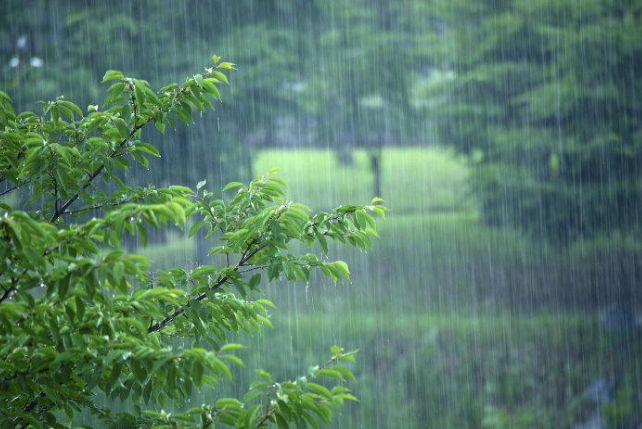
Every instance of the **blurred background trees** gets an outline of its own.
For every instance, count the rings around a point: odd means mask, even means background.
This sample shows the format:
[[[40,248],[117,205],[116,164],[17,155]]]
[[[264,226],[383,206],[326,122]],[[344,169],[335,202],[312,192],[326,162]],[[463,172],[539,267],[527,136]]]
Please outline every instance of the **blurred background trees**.
[[[642,160],[641,103],[642,83],[634,74],[642,65],[642,5],[638,2],[587,1],[492,1],[475,2],[455,1],[441,15],[445,27],[443,57],[445,68],[458,76],[449,84],[450,97],[439,114],[442,139],[475,156],[478,161],[477,176],[484,218],[488,222],[523,227],[536,235],[563,241],[617,229],[639,229],[642,198],[639,168]]]
[[[373,170],[377,176],[381,147],[400,145],[450,145],[471,156],[476,166],[474,181],[483,220],[490,224],[517,226],[537,235],[564,242],[622,228],[640,227],[640,82],[635,75],[641,64],[640,2],[597,0],[527,1],[505,0],[437,2],[376,0],[196,2],[147,0],[124,5],[109,2],[64,0],[23,2],[8,0],[2,4],[1,82],[21,106],[64,93],[89,104],[97,101],[99,75],[109,67],[119,67],[154,82],[179,78],[216,47],[240,64],[239,83],[233,86],[226,109],[194,130],[170,134],[163,144],[183,152],[181,158],[193,168],[178,168],[164,160],[164,175],[184,181],[195,181],[188,171],[204,171],[222,182],[242,171],[249,178],[251,148],[291,146],[326,146],[336,149],[341,161],[350,162],[352,148],[365,147],[370,151]],[[191,153],[187,140],[199,142],[194,147],[215,149]]]

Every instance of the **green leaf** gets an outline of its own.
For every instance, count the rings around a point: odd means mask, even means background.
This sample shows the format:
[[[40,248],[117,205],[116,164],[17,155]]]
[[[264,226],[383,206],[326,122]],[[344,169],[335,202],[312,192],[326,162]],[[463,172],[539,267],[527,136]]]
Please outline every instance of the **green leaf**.
[[[124,263],[122,262],[118,262],[114,264],[113,269],[113,276],[117,283],[119,283],[122,281],[124,274]]]
[[[227,76],[223,73],[217,70],[212,70],[211,73],[211,75],[218,79],[227,84],[229,84],[229,82]]]
[[[261,280],[261,274],[254,274],[250,279],[248,284],[249,284],[250,289],[255,290],[256,290]]]
[[[104,75],[102,81],[103,83],[106,82],[113,80],[123,79],[124,77],[123,73],[119,71],[115,70],[108,70]]]
[[[198,221],[190,228],[189,233],[189,237],[191,237],[195,235],[202,227],[207,225],[208,223],[205,221]]]
[[[227,343],[229,344],[225,344],[224,346],[220,348],[219,352],[225,352],[235,350],[244,349],[244,347],[242,344],[236,343]]]
[[[231,189],[242,188],[245,186],[243,183],[239,182],[229,182],[223,189],[223,191],[226,191]]]
[[[336,261],[329,264],[330,266],[338,269],[345,278],[349,278],[350,274],[348,266],[344,261]]]
[[[288,423],[287,422],[281,413],[276,413],[275,416],[276,421],[278,429],[288,429],[289,427]]]

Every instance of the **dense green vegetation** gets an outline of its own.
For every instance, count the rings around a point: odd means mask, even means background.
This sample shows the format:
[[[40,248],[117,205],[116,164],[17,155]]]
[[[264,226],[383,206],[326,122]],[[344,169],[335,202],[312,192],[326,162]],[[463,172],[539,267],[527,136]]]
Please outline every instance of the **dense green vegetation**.
[[[642,84],[635,75],[642,65],[642,1],[589,0],[487,1],[451,1],[439,14],[444,26],[442,58],[457,77],[448,84],[449,97],[435,113],[439,114],[442,140],[454,144],[465,152],[474,153],[479,165],[475,175],[484,219],[492,223],[522,227],[536,235],[563,242],[616,230],[639,230],[641,201],[639,168],[642,162],[642,130],[640,121]]]
[[[642,418],[637,387],[642,367],[639,357],[642,341],[622,333],[604,332],[596,319],[580,314],[569,316],[543,314],[519,318],[489,314],[482,315],[464,312],[435,313],[412,316],[385,314],[362,314],[356,309],[344,318],[336,318],[322,311],[309,315],[280,315],[273,320],[274,328],[253,340],[253,348],[258,354],[246,356],[248,368],[269,360],[271,372],[286,374],[298,366],[313,363],[325,339],[360,347],[360,356],[354,370],[358,383],[354,388],[361,401],[344,409],[332,428],[451,428],[518,429],[571,427],[594,413],[596,407],[586,392],[596,373],[607,374],[610,380],[619,379],[614,388],[616,400],[600,406],[609,428],[629,428]],[[286,350],[295,357],[291,360],[278,360],[279,350]],[[612,351],[628,340],[630,345],[615,357]]]
[[[153,124],[162,134],[167,127],[190,121],[194,110],[203,111],[221,97],[217,86],[228,81],[225,72],[235,67],[214,54],[212,66],[183,82],[153,90],[146,81],[124,76],[121,71],[107,70],[102,82],[110,84],[105,102],[83,109],[62,97],[43,103],[41,116],[29,111],[15,112],[8,95],[0,91],[0,180],[6,187],[1,196],[13,202],[0,202],[0,387],[0,426],[10,428],[70,428],[77,412],[85,420],[90,413],[107,428],[204,428],[218,426],[253,429],[270,426],[318,426],[319,422],[329,423],[334,410],[346,400],[357,400],[343,384],[354,377],[342,361],[354,362],[354,354],[334,345],[329,360],[313,367],[294,381],[278,381],[262,370],[245,395],[238,398],[218,396],[200,406],[190,407],[187,400],[194,391],[206,385],[221,385],[232,379],[229,364],[244,365],[233,352],[244,347],[227,339],[230,334],[258,330],[269,324],[270,301],[260,297],[262,277],[271,282],[282,275],[290,281],[307,281],[315,270],[335,282],[350,278],[346,262],[328,260],[328,242],[339,241],[363,250],[371,247],[370,237],[378,235],[372,213],[385,218],[385,208],[375,198],[369,206],[343,205],[332,210],[315,212],[286,198],[284,181],[270,172],[247,184],[232,181],[222,191],[235,191],[229,198],[207,191],[203,180],[195,186],[141,187],[128,185],[123,173],[133,161],[147,168],[150,156],[161,156],[155,146],[142,140],[144,131]],[[189,236],[200,235],[212,246],[206,254],[218,256],[216,263],[151,271],[147,257],[126,250],[122,243],[125,235],[136,236],[146,245],[150,228],[169,228],[173,225],[189,229]],[[119,413],[96,402],[98,391],[113,401],[117,399],[126,406]],[[319,244],[322,256],[294,249],[293,243]],[[168,413],[162,409],[171,400],[178,412]],[[340,382],[325,388],[322,378]]]

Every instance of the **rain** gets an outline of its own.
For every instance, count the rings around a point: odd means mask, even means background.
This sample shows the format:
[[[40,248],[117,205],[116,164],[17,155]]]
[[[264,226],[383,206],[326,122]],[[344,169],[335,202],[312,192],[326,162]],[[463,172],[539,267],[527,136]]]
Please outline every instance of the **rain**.
[[[356,381],[347,383],[359,401],[346,401],[327,428],[638,429],[642,427],[642,214],[642,0],[23,0],[3,0],[0,4],[0,89],[12,98],[16,111],[39,109],[37,102],[63,96],[88,112],[101,110],[108,86],[100,81],[107,70],[120,70],[157,88],[205,72],[214,54],[235,64],[214,111],[195,112],[191,123],[169,127],[164,134],[149,126],[142,135],[162,153],[145,168],[132,166],[123,177],[132,185],[183,185],[195,188],[203,179],[214,193],[231,181],[248,182],[274,168],[287,183],[288,199],[325,212],[340,204],[368,204],[377,196],[388,209],[386,219],[378,222],[371,249],[363,250],[330,242],[328,257],[348,262],[351,279],[336,283],[316,273],[306,282],[288,280],[284,274],[270,283],[263,279],[261,295],[276,304],[268,316],[273,326],[233,337],[246,348],[238,353],[246,367],[233,367],[233,379],[192,392],[186,404],[166,404],[169,411],[245,394],[260,367],[279,379],[297,379],[322,361],[333,344],[358,352],[352,368]],[[149,257],[155,269],[221,262],[209,252],[215,237],[189,236],[189,228],[149,230],[149,244],[130,238],[122,246]],[[74,425],[99,425],[92,415],[75,414]],[[119,409],[129,405],[101,396],[102,405]],[[301,244],[297,252],[320,252]],[[29,189],[12,198],[28,198]]]

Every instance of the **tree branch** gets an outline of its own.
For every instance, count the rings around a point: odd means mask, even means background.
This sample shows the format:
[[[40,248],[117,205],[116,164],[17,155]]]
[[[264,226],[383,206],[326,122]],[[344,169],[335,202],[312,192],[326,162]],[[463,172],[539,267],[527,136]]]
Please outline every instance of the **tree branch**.
[[[54,222],[66,212],[67,208],[79,198],[81,192],[88,188],[96,177],[104,170],[106,164],[102,164],[96,168],[82,186],[81,189],[65,202],[60,208],[55,211],[50,220],[50,224]],[[134,126],[127,138],[123,139],[119,145],[119,149],[113,151],[109,156],[109,158],[114,158],[117,156],[122,154],[120,151],[133,136],[133,135],[145,125],[153,119],[151,117],[141,124]]]
[[[44,397],[46,393],[42,392],[41,393],[24,407],[23,406],[22,412],[27,413],[31,412],[37,405],[38,403],[38,399]],[[13,419],[14,423],[18,423],[20,419],[19,415]],[[21,428],[26,427],[21,424],[19,424],[18,428]]]
[[[276,411],[276,407],[272,407],[267,411],[253,427],[253,429],[257,429],[261,427],[268,419],[274,415]]]
[[[148,329],[148,333],[152,333],[160,331],[169,324],[177,317],[185,312],[185,308],[190,306],[193,303],[199,302],[206,298],[207,294],[204,292],[198,295],[187,303],[185,307],[178,308],[169,315],[160,321],[151,325]],[[241,257],[238,264],[234,267],[233,271],[239,271],[238,269],[243,266],[257,253],[262,249],[262,246],[258,246],[254,249],[250,251],[251,247],[257,243],[254,241],[248,245],[248,247]],[[217,290],[219,288],[229,280],[229,276],[224,276],[219,278],[209,290],[209,292]]]
[[[125,204],[130,202],[131,200],[130,199],[126,199],[126,200],[114,203],[107,203],[86,207],[79,209],[71,211],[67,211],[63,214],[66,215],[70,215],[80,213],[85,211],[94,210],[100,209],[106,206],[113,207]]]
[[[0,304],[10,297],[12,293],[16,291],[16,287],[18,280],[18,278],[12,278],[11,284],[9,288],[5,289],[3,293],[0,297]],[[26,269],[22,274],[26,273]]]
[[[0,197],[5,195],[15,190],[20,188],[23,185],[17,185],[15,186],[10,188],[0,193]]]
[[[58,218],[64,214],[68,207],[76,201],[79,197],[81,192],[90,186],[93,181],[105,168],[105,164],[102,164],[90,175],[79,191],[75,193],[72,197],[63,204],[60,209],[55,211],[50,220],[50,223],[55,222]],[[146,118],[141,124],[136,124],[137,120],[139,119],[135,113],[133,120],[134,125],[128,137],[121,141],[118,149],[113,151],[109,156],[109,158],[113,158],[121,154],[120,151],[133,136],[133,135],[154,119],[152,117]],[[179,96],[187,91],[187,88],[182,88],[176,93],[172,103],[174,103]],[[168,113],[174,106],[173,104],[168,110]]]
[[[247,270],[238,271],[239,273],[243,273],[250,272],[255,270],[267,268],[268,267],[264,265],[262,266],[255,266],[251,268],[245,269]]]
[[[10,297],[11,294],[16,290],[15,285],[13,285],[7,289],[5,289],[2,295],[1,297],[0,295],[0,304]]]

